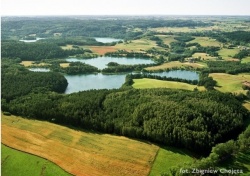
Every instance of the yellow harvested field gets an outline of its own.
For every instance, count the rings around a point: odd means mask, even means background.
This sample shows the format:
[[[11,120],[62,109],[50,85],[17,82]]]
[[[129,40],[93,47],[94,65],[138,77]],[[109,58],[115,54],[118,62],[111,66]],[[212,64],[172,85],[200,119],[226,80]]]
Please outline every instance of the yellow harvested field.
[[[74,45],[67,45],[66,46],[62,46],[60,47],[64,50],[74,49],[73,46]]]
[[[200,63],[194,63],[184,62],[184,63],[177,61],[173,61],[171,62],[165,63],[161,65],[157,66],[151,67],[146,68],[146,70],[152,70],[150,71],[157,70],[161,70],[174,68],[178,67],[176,68],[201,68],[206,66]]]
[[[2,143],[13,148],[39,156],[47,159],[55,163],[68,172],[80,176],[110,176],[108,175],[139,176],[148,175],[159,147],[149,143],[133,140],[125,137],[81,131],[72,129],[47,122],[34,120],[30,120],[15,116],[6,116],[2,114]]]
[[[108,52],[114,52],[118,50],[119,49],[117,49],[113,46],[87,46],[85,47],[91,50],[95,53],[100,54],[98,55],[103,55]]]
[[[65,67],[69,67],[69,64],[71,63],[60,63],[60,67],[67,68]]]
[[[26,66],[24,67],[33,66],[42,66],[49,65],[51,64],[43,63],[35,64],[34,61],[22,61],[21,64],[22,65]]]

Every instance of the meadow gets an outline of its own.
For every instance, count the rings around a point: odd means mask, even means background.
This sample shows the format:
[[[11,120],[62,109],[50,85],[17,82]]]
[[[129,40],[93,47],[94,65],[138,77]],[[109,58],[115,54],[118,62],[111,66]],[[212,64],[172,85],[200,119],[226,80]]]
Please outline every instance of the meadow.
[[[47,176],[53,176],[57,175],[64,176],[68,176],[72,175],[68,173],[53,163],[47,160],[34,155],[28,154],[8,147],[2,144],[1,145],[1,174],[4,176],[10,176],[14,175],[25,176],[32,176],[36,175]],[[26,164],[23,163],[28,163]]]
[[[228,61],[233,60],[239,60],[232,57],[240,51],[241,50],[237,48],[231,49],[224,48],[220,50],[219,49],[218,54],[225,60],[230,60]]]
[[[246,91],[242,89],[242,82],[245,81],[250,80],[250,74],[243,74],[233,75],[222,73],[213,73],[208,75],[214,78],[213,79],[217,81],[217,87],[214,88],[222,92],[229,92],[242,93],[246,93]]]
[[[198,43],[202,46],[206,47],[207,46],[211,46],[220,47],[221,45],[221,43],[217,41],[215,40],[217,39],[213,39],[208,37],[195,37],[195,39],[190,41],[190,42],[187,43]]]
[[[205,90],[205,88],[201,86],[198,86],[185,83],[170,81],[165,81],[152,79],[144,78],[142,79],[136,79],[132,80],[134,81],[133,87],[138,89],[153,88],[168,88],[177,89],[194,90],[196,87],[199,90]]]

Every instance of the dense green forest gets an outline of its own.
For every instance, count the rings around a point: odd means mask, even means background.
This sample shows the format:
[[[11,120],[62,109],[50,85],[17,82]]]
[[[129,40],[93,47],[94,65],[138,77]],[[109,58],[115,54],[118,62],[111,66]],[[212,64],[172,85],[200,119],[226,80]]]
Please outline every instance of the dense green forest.
[[[2,110],[18,115],[56,122],[56,123],[70,125],[86,129],[90,129],[108,133],[112,133],[142,139],[146,139],[151,141],[174,146],[183,147],[201,154],[208,154],[213,146],[218,143],[227,141],[228,139],[235,138],[244,128],[244,121],[249,116],[249,112],[241,106],[241,103],[236,100],[233,95],[220,93],[215,91],[203,92],[177,90],[161,89],[137,90],[130,89],[126,90],[95,90],[75,93],[65,96],[54,93],[47,93],[33,92],[25,96],[21,96],[9,102],[2,100]],[[2,94],[7,93],[4,88]]]
[[[44,59],[60,58],[70,56],[70,55],[83,54],[85,51],[83,49],[65,50],[64,50],[59,46],[54,43],[50,42],[42,42],[28,43],[12,41],[3,41],[1,45],[2,48],[1,57],[17,58],[17,57],[21,59],[21,60],[25,60],[36,61]]]

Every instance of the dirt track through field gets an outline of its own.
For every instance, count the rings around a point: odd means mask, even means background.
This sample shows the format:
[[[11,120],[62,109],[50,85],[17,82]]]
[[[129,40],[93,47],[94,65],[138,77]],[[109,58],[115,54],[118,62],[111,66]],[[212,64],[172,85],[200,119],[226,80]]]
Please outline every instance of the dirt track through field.
[[[45,122],[33,120],[29,120],[14,116],[8,116],[2,115],[2,143],[16,149],[40,156],[54,162],[65,170],[75,175],[87,176],[130,175],[137,176],[148,175],[151,166],[158,148],[157,146],[138,141],[133,140],[123,137],[101,134],[85,132],[69,129],[69,128]]]

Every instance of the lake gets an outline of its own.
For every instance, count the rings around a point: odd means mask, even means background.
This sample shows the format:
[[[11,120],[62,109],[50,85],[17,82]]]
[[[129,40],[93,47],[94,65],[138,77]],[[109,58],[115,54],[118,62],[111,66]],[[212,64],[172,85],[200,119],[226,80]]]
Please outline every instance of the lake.
[[[66,78],[68,82],[68,86],[65,92],[67,94],[69,94],[75,92],[93,89],[116,89],[120,88],[125,81],[126,74],[107,75],[105,74],[100,73],[96,74],[78,75],[65,75],[65,79]]]
[[[117,62],[119,64],[131,65],[142,64],[151,64],[155,62],[150,59],[142,58],[124,58],[112,57],[102,56],[104,57],[100,57],[88,59],[83,59],[71,58],[65,59],[69,62],[81,62],[97,67],[98,69],[102,69],[106,68],[108,63],[111,62]]]
[[[30,71],[37,72],[49,72],[51,70],[47,68],[29,68]]]
[[[95,40],[99,42],[106,43],[110,43],[115,42],[122,41],[122,39],[108,38],[105,38],[95,37]]]
[[[44,39],[46,38],[36,38],[36,40],[20,40],[18,41],[22,41],[27,43],[36,42],[39,40]]]
[[[197,72],[184,70],[174,70],[172,71],[166,72],[154,73],[150,73],[151,75],[155,75],[163,77],[164,76],[173,78],[177,78],[189,80],[199,80],[199,74]]]

